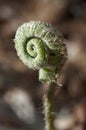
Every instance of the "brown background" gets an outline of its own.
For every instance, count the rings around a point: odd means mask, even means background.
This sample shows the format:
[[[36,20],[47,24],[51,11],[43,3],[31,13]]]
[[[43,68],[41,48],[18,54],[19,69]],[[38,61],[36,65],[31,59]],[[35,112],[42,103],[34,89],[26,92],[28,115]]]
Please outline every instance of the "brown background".
[[[86,128],[86,89],[86,1],[84,0],[13,0],[0,0],[0,130],[34,130],[43,129],[44,127],[43,107],[42,104],[43,86],[38,80],[38,72],[29,69],[21,62],[17,56],[14,46],[13,40],[17,29],[20,25],[31,20],[38,20],[50,23],[54,25],[63,35],[66,40],[69,61],[65,68],[64,72],[60,75],[60,79],[63,84],[62,88],[60,92],[57,91],[55,95],[55,115],[56,119],[55,124],[57,130],[57,123],[59,119],[61,123],[63,123],[62,119],[66,120],[71,119],[70,124],[67,122],[66,130],[85,130]],[[19,95],[19,92],[25,101],[22,104],[22,99],[15,97]],[[35,112],[35,121],[30,122],[31,119],[34,120],[34,110]],[[27,121],[26,115],[28,115],[29,120]],[[18,111],[20,112],[20,116],[18,116]],[[28,109],[32,106],[31,110]],[[68,125],[71,125],[70,129]],[[30,102],[28,101],[30,97]],[[71,60],[71,64],[69,63]],[[31,116],[29,116],[30,114],[31,112]],[[68,115],[67,117],[64,115]],[[61,112],[64,111],[64,113]],[[21,99],[21,104],[20,102]]]

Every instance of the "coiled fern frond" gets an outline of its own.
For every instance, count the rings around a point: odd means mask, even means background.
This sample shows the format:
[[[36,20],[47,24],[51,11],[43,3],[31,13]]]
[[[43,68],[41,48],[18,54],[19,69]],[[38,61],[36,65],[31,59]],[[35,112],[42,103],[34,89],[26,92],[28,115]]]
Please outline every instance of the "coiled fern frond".
[[[46,77],[45,79],[49,79],[49,77],[53,77],[53,76],[48,76],[53,74],[51,73],[54,72],[54,78],[55,78],[55,73],[59,72],[61,69],[64,62],[66,58],[66,48],[63,37],[62,36],[52,25],[42,22],[38,21],[29,21],[31,22],[25,23],[19,27],[16,33],[15,38],[15,46],[18,55],[25,65],[32,69],[42,70],[41,72],[45,71],[50,73],[47,73],[48,78]],[[41,80],[44,80],[43,77],[42,78],[40,77]],[[50,80],[55,81],[51,78],[50,78]],[[41,75],[43,76],[45,75]]]

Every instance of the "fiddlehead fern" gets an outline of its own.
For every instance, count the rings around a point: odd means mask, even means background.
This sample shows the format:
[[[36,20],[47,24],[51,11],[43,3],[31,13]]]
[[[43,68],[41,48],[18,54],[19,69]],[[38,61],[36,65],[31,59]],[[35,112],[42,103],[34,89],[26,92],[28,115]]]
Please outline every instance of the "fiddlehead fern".
[[[52,25],[45,23],[37,21],[31,21],[31,22],[21,25],[18,29],[15,36],[15,47],[17,51],[17,53],[20,58],[24,63],[26,65],[30,68],[39,70],[39,80],[48,83],[48,88],[46,93],[45,96],[44,104],[45,114],[46,130],[52,130],[54,129],[52,111],[52,102],[54,90],[54,84],[56,83],[57,75],[61,69],[66,59],[66,53],[67,55],[66,49],[66,45],[64,44],[64,40],[62,36]]]
[[[54,74],[58,72],[61,68],[63,64],[65,59],[66,59],[66,48],[64,42],[64,40],[62,36],[52,25],[38,21],[32,21],[28,23],[26,23],[24,24],[19,27],[16,33],[15,38],[15,47],[17,51],[17,53],[20,58],[24,63],[26,65],[30,68],[35,69],[39,69],[43,68],[42,71],[42,72],[46,73],[43,71],[49,72],[51,75],[53,70]],[[42,79],[42,82],[44,79],[40,77],[39,79]],[[51,74],[50,72],[51,70]],[[54,81],[53,79],[52,81]],[[47,70],[49,71],[46,71]],[[49,78],[49,75],[48,76]],[[54,77],[55,79],[55,76]],[[51,78],[50,79],[51,81]]]

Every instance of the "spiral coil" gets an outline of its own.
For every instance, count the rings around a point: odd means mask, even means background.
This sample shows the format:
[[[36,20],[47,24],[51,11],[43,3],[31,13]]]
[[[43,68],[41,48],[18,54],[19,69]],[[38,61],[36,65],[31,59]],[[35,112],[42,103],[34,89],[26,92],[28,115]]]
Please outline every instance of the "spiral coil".
[[[31,21],[29,22],[24,24],[19,27],[16,33],[15,38],[15,47],[17,51],[17,53],[20,58],[24,63],[26,65],[30,68],[33,69],[39,69],[37,70],[44,68],[48,68],[50,70],[54,70],[54,71],[58,70],[59,71],[64,62],[64,59],[66,59],[66,53],[67,55],[66,47],[64,43],[64,40],[62,36],[52,25],[38,21]],[[42,69],[45,70],[47,69]]]

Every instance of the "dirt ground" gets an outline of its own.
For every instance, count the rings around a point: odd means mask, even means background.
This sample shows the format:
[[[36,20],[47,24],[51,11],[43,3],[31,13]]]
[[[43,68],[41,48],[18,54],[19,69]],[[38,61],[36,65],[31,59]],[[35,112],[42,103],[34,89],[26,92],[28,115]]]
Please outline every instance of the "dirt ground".
[[[59,76],[59,80],[63,85],[58,94],[58,85],[57,90],[55,96],[55,124],[56,130],[86,130],[86,0],[13,0],[0,0],[0,130],[40,130],[44,130],[44,120],[42,100],[43,100],[43,90],[44,86],[38,80],[38,71],[31,70],[25,66],[19,59],[16,53],[13,40],[17,29],[20,25],[31,20],[35,20],[42,21],[50,23],[56,27],[63,35],[66,41],[67,48],[68,52],[68,63],[66,64],[64,69]]]

